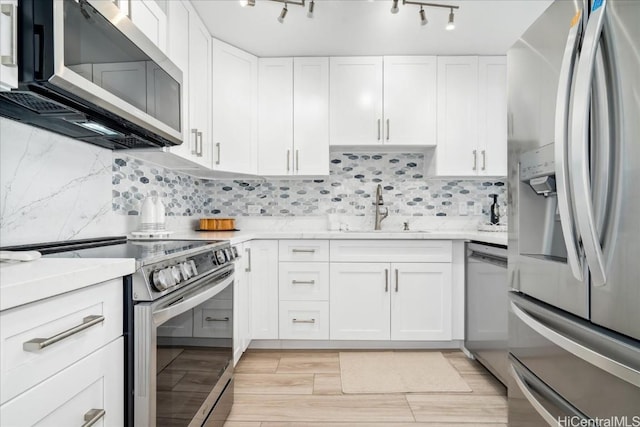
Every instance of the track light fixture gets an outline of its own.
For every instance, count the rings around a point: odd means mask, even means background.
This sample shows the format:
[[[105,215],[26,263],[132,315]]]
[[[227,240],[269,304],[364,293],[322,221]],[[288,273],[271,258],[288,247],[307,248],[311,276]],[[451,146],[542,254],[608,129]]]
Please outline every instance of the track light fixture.
[[[421,21],[421,25],[424,26],[428,23],[428,21],[426,17],[426,14],[422,6],[421,5],[419,13]]]
[[[431,7],[446,8],[450,9],[449,17],[448,22],[446,26],[446,30],[451,30],[455,29],[454,16],[454,9],[459,9],[459,6],[442,4],[430,3],[420,1],[410,0],[403,0],[402,3],[404,5],[409,4],[416,5],[420,6],[419,17],[420,15],[421,25],[425,26],[428,22],[425,11],[424,12],[424,7]],[[393,0],[393,5],[391,9],[392,14],[398,13],[398,0]]]
[[[287,3],[285,3],[283,8],[278,18],[279,23],[283,23],[286,16],[288,12]]]
[[[311,0],[309,4],[309,6],[307,16],[309,18],[313,18],[314,14],[315,3],[314,0]]]

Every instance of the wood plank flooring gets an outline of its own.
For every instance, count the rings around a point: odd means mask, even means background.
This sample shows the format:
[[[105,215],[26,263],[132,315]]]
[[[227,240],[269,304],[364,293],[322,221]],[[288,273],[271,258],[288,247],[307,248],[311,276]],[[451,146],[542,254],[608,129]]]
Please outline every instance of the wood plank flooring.
[[[342,394],[338,351],[284,351],[250,350],[243,355],[235,370],[235,402],[225,427],[409,427],[426,426],[505,427],[507,423],[506,389],[478,363],[467,358],[460,351],[442,351],[447,359],[472,389],[471,393]]]

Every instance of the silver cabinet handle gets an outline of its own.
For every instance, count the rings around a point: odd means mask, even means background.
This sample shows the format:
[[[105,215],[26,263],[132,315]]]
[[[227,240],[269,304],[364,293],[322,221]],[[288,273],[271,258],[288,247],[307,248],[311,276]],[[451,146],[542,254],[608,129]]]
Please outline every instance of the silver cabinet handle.
[[[388,141],[390,138],[390,119],[387,119],[386,122],[386,140]]]
[[[514,380],[517,386],[529,402],[540,416],[546,421],[549,426],[558,427],[561,425],[556,417],[551,414],[534,396],[529,390],[527,386],[517,373],[512,364],[509,369],[510,373]]]
[[[216,145],[217,155],[215,164],[218,165],[220,164],[221,160],[221,144],[219,141]]]
[[[295,150],[295,162],[296,164],[295,167],[297,173],[299,170],[299,150]]]
[[[511,300],[510,305],[513,312],[519,319],[532,329],[564,350],[585,361],[637,387],[640,387],[640,371],[625,365],[617,361],[599,353],[557,332],[534,318],[521,309]]]
[[[292,280],[292,282],[290,282],[294,285],[299,284],[304,284],[313,285],[315,284],[315,280],[304,281]]]
[[[574,229],[574,221],[571,209],[571,198],[569,182],[567,157],[568,151],[568,124],[570,107],[571,85],[576,59],[578,46],[582,30],[582,11],[579,11],[574,18],[566,43],[559,74],[558,91],[556,101],[555,130],[554,128],[555,144],[554,149],[555,153],[556,177],[558,208],[565,245],[567,249],[567,260],[573,275],[578,281],[583,281],[583,271],[579,259]]]
[[[245,268],[245,272],[251,272],[252,267],[251,250],[250,248],[246,248],[245,251],[245,252],[247,256],[247,267]]]
[[[197,154],[200,158],[201,157],[203,156],[203,134],[202,132],[198,132],[197,134],[197,138],[196,142],[197,142],[196,148]]]
[[[377,121],[377,140],[379,141],[381,138],[381,121],[379,118]]]
[[[472,170],[476,171],[477,169],[477,150],[473,150],[473,166]]]
[[[572,177],[571,182],[574,193],[575,212],[579,231],[590,272],[593,285],[597,287],[605,285],[606,277],[603,252],[600,243],[595,221],[590,180],[589,159],[590,122],[589,117],[591,105],[591,89],[593,80],[595,60],[604,22],[604,16],[608,0],[603,0],[600,6],[591,12],[583,39],[582,48],[577,70],[574,87],[574,101],[571,120],[571,148],[570,169]]]
[[[486,150],[482,150],[481,152],[482,158],[482,165],[481,170],[484,171],[486,170]]]
[[[389,270],[387,269],[385,269],[385,292],[388,292],[389,288]]]
[[[287,150],[287,159],[286,161],[287,167],[286,169],[288,173],[290,170],[290,150]]]
[[[197,148],[198,130],[197,128],[193,128],[192,127],[191,132],[193,136],[193,147],[191,150],[191,154],[196,155],[197,155]]]
[[[219,318],[207,317],[206,316],[205,321],[212,322],[227,322],[231,319],[229,317]]]
[[[90,410],[84,414],[84,419],[85,423],[81,425],[83,426],[81,427],[91,427],[103,417],[105,416],[106,412],[104,409],[92,409]]]
[[[14,4],[1,4],[0,11],[3,15],[7,15],[11,20],[11,50],[9,55],[2,55],[0,61],[2,65],[9,66],[17,66],[17,40],[18,36],[17,31],[18,31],[17,14],[17,6]]]
[[[41,350],[62,340],[100,323],[104,321],[105,317],[102,315],[92,315],[84,318],[81,324],[48,338],[35,338],[23,343],[23,350],[26,351],[33,352]]]
[[[395,292],[397,293],[399,289],[399,270],[397,269],[395,269]]]
[[[292,323],[304,323],[315,324],[316,320],[315,318],[307,319],[301,319],[293,318],[292,321]]]
[[[315,249],[292,249],[291,251],[294,253],[315,253]]]

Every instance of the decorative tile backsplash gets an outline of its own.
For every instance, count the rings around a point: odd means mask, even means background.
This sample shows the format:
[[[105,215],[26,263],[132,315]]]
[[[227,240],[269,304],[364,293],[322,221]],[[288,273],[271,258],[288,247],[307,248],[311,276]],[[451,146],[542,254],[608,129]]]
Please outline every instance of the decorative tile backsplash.
[[[423,177],[425,155],[418,153],[331,153],[330,177],[322,179],[263,179],[241,180],[206,180],[179,173],[117,153],[114,157],[113,170],[113,210],[123,215],[137,215],[146,194],[162,196],[168,216],[248,216],[249,205],[259,206],[261,216],[316,216],[331,213],[360,216],[374,215],[373,202],[377,185],[382,184],[385,205],[391,213],[404,216],[459,216],[461,204],[467,207],[468,216],[474,214],[476,205],[483,206],[485,215],[492,201],[490,194],[498,194],[502,208],[506,208],[506,187],[504,182],[482,179],[435,179]]]

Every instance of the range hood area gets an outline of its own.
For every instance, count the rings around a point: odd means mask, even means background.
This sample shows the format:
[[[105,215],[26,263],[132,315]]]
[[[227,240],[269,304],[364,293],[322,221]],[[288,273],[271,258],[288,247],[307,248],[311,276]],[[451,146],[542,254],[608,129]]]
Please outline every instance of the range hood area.
[[[127,17],[113,2],[81,0],[83,1],[24,0],[20,2],[16,18],[18,25],[17,55],[19,85],[17,89],[0,93],[0,115],[86,142],[112,149],[162,147],[182,144],[181,104],[182,100],[182,73]]]

